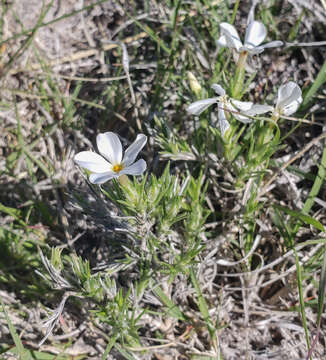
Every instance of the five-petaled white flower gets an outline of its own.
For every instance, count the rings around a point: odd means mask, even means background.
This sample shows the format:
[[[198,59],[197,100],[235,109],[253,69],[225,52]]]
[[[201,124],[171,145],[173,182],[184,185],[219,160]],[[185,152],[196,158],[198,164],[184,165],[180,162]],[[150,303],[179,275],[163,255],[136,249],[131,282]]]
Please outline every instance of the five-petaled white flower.
[[[217,42],[218,46],[223,47],[228,47],[235,50],[239,53],[247,51],[249,53],[255,55],[263,52],[265,48],[278,47],[283,45],[283,41],[274,41],[266,43],[267,44],[260,45],[264,40],[267,34],[264,24],[258,21],[252,21],[248,24],[245,35],[245,41],[243,45],[241,41],[238,33],[235,27],[229,23],[223,22],[220,25],[220,31],[221,35]]]
[[[288,116],[296,112],[299,106],[303,100],[301,90],[299,86],[294,82],[290,81],[279,88],[278,92],[278,96],[276,106],[273,113],[277,116],[283,115]]]
[[[218,115],[219,125],[222,136],[224,136],[225,132],[229,129],[230,125],[226,118],[225,110],[230,112],[236,119],[244,123],[249,123],[253,120],[247,116],[253,116],[265,113],[273,110],[273,107],[266,105],[257,105],[247,101],[246,102],[233,99],[227,96],[225,90],[221,86],[217,84],[213,84],[212,88],[220,96],[197,101],[189,105],[187,109],[187,112],[193,115],[199,115],[211,105],[217,102],[218,106]]]
[[[113,178],[117,178],[122,175],[126,174],[133,175],[140,175],[145,171],[147,166],[145,161],[142,159],[134,162],[138,154],[145,145],[147,141],[147,137],[143,134],[139,134],[136,139],[126,150],[122,158],[122,146],[119,137],[113,132],[99,133],[96,138],[98,150],[101,155],[90,151],[83,151],[75,155],[74,160],[78,165],[90,171],[89,181],[94,184],[101,184]]]

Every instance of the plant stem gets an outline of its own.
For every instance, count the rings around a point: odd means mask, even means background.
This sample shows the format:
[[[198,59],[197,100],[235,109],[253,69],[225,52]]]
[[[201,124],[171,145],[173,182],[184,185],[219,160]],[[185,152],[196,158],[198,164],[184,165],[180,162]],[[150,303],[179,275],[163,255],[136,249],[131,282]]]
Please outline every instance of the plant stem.
[[[240,1],[241,0],[236,0],[233,10],[232,17],[231,16],[230,24],[232,24],[233,26],[238,9]]]
[[[233,84],[232,93],[232,97],[236,99],[240,99],[242,94],[243,86],[245,75],[245,70],[246,62],[248,55],[248,51],[244,51],[240,53],[240,55],[237,64],[235,76]]]

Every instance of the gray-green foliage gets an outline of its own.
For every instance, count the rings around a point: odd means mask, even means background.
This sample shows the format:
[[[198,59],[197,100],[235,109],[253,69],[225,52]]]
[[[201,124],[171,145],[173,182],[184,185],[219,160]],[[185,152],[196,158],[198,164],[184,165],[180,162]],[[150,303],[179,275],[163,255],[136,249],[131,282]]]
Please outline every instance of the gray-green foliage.
[[[46,338],[51,335],[65,308],[72,304],[83,312],[107,341],[104,359],[114,346],[125,358],[132,358],[132,349],[148,345],[144,334],[164,339],[166,335],[159,327],[153,333],[148,330],[154,320],[160,319],[160,323],[179,322],[180,328],[191,325],[197,340],[207,331],[209,335],[202,340],[205,350],[215,350],[214,357],[219,358],[218,335],[227,322],[220,324],[216,285],[220,285],[218,276],[212,280],[210,293],[205,285],[200,269],[206,267],[206,256],[211,254],[214,265],[223,263],[220,258],[227,254],[224,264],[237,260],[240,264],[217,270],[226,273],[244,273],[238,276],[256,285],[253,273],[257,270],[257,258],[249,255],[258,234],[266,241],[257,250],[260,260],[268,265],[271,260],[265,248],[275,246],[282,255],[294,250],[300,306],[292,307],[300,312],[309,347],[309,331],[305,314],[304,282],[308,281],[317,288],[318,284],[312,277],[320,268],[323,248],[319,248],[304,264],[298,236],[299,229],[324,231],[322,220],[315,219],[311,210],[325,178],[326,148],[317,175],[301,173],[302,179],[314,182],[303,210],[270,205],[279,200],[273,195],[261,191],[280,165],[271,158],[286,147],[286,138],[297,130],[297,125],[288,131],[285,120],[264,116],[253,117],[250,124],[240,123],[231,112],[227,114],[231,127],[224,137],[217,126],[217,108],[211,108],[198,117],[187,116],[185,108],[188,103],[217,95],[209,88],[214,83],[220,83],[233,98],[251,100],[257,96],[272,105],[278,89],[267,82],[264,89],[255,88],[255,95],[250,85],[261,75],[258,70],[249,75],[244,68],[237,69],[231,51],[224,49],[214,55],[212,50],[219,35],[219,22],[237,23],[238,0],[230,10],[227,3],[206,1],[184,2],[178,0],[165,4],[170,13],[161,28],[155,28],[151,21],[131,19],[140,30],[145,32],[156,49],[150,55],[157,60],[154,84],[142,105],[142,124],[159,148],[161,160],[168,159],[172,162],[162,170],[160,165],[141,179],[130,179],[122,184],[114,180],[100,187],[89,184],[89,193],[76,194],[74,201],[84,210],[87,224],[101,229],[102,247],[108,249],[101,265],[93,264],[90,254],[78,255],[64,236],[61,244],[50,251],[46,243],[53,245],[50,238],[29,227],[41,218],[46,225],[58,231],[58,218],[44,199],[32,200],[22,209],[1,205],[0,212],[13,219],[13,224],[0,229],[0,244],[2,253],[0,279],[9,288],[26,296],[35,295],[47,302],[55,294],[63,298],[47,322]],[[13,107],[16,111],[17,127],[9,130],[18,143],[10,143],[10,154],[6,159],[6,167],[1,173],[15,178],[17,166],[26,163],[27,175],[33,186],[45,178],[53,188],[62,182],[53,179],[57,171],[47,155],[38,151],[39,142],[63,129],[68,138],[76,140],[74,131],[68,134],[69,129],[80,128],[81,121],[76,122],[77,103],[108,111],[100,113],[96,131],[110,130],[112,114],[118,113],[130,102],[127,83],[123,81],[110,84],[98,95],[89,90],[92,102],[80,99],[84,83],[77,82],[71,97],[62,96],[61,87],[43,59],[38,56],[43,75],[35,80],[34,92],[11,89],[12,96],[34,95],[42,109],[31,129],[31,135],[25,136],[22,130],[23,123],[15,99]],[[256,14],[269,28],[270,38],[279,38],[278,23],[273,15],[279,5],[273,1],[270,5],[260,4]],[[325,83],[325,63],[315,81],[304,92],[304,103],[298,115],[305,116],[317,93]],[[28,35],[19,52],[31,45],[36,30],[55,22],[41,23],[44,11],[35,28],[24,31],[19,36]],[[325,284],[325,259],[319,289],[317,326],[320,326]],[[186,75],[189,70],[195,74],[198,82],[196,92],[189,88]],[[52,122],[53,102],[61,109],[62,118]],[[69,157],[65,145],[56,152],[57,162]],[[288,37],[295,40],[303,13]],[[315,238],[307,247],[320,246],[325,240]],[[18,350],[24,352],[16,334],[10,326]],[[276,237],[278,241],[263,238],[265,231]],[[114,65],[115,75],[121,75],[124,68]],[[136,125],[127,117],[126,127],[132,128]],[[235,292],[236,305],[245,303]],[[139,81],[131,67],[131,81]],[[96,196],[96,206],[89,199]],[[308,306],[316,306],[314,298]],[[225,279],[222,285],[232,286]],[[45,291],[46,284],[54,291]],[[170,102],[171,93],[177,98]],[[18,197],[27,200],[21,192]]]
[[[116,180],[102,187],[102,191],[105,197],[102,201],[116,204],[125,220],[128,237],[121,245],[126,255],[116,260],[104,271],[91,271],[89,262],[73,254],[64,255],[60,248],[53,249],[50,260],[42,256],[44,264],[48,273],[44,276],[52,287],[66,291],[72,296],[86,299],[92,302],[93,315],[101,321],[111,326],[113,338],[127,343],[131,346],[139,343],[137,332],[138,322],[141,318],[150,308],[142,301],[143,296],[150,293],[163,282],[171,282],[178,276],[182,274],[188,275],[191,267],[204,247],[201,237],[203,233],[203,227],[210,212],[206,209],[205,202],[206,185],[202,174],[196,179],[189,175],[184,179],[171,175],[170,166],[166,167],[160,178],[153,175],[146,176],[140,181],[135,179],[121,186]],[[130,267],[137,276],[133,279],[127,274]],[[119,281],[119,274],[126,274],[124,284]]]

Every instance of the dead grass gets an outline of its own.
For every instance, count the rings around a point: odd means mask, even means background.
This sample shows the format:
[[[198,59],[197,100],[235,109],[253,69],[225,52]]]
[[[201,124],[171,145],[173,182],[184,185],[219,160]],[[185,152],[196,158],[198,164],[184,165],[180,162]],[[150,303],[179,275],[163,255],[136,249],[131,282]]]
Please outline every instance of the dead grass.
[[[117,131],[127,143],[140,128],[151,136],[158,132],[153,117],[162,118],[166,126],[175,131],[176,136],[186,136],[197,127],[185,114],[185,107],[191,101],[186,80],[186,71],[192,69],[204,83],[212,76],[216,55],[213,35],[218,29],[218,22],[212,17],[226,13],[226,6],[217,1],[198,6],[196,2],[189,4],[189,15],[182,9],[178,22],[175,57],[166,53],[149,32],[137,26],[137,20],[152,27],[155,35],[170,45],[173,35],[170,26],[171,9],[166,2],[137,2],[120,0],[106,2],[50,25],[39,28],[32,37],[20,36],[1,45],[1,64],[2,69],[0,115],[0,202],[20,213],[2,213],[0,243],[1,296],[10,313],[10,317],[26,347],[35,351],[44,333],[40,322],[48,317],[47,307],[53,309],[60,303],[63,294],[47,289],[46,285],[33,271],[41,267],[38,249],[59,246],[90,260],[94,272],[104,268],[118,255],[106,242],[107,237],[120,239],[121,234],[113,234],[111,229],[127,227],[125,222],[115,217],[119,212],[114,206],[106,209],[113,217],[109,219],[97,215],[103,212],[103,203],[93,196],[72,160],[75,153],[91,147],[96,134],[101,131]],[[220,323],[219,344],[224,359],[303,359],[307,354],[304,331],[297,310],[298,300],[293,253],[287,256],[287,247],[273,223],[270,209],[257,220],[261,238],[254,261],[259,271],[246,271],[244,264],[224,266],[217,262],[223,258],[235,263],[234,252],[240,251],[229,246],[240,234],[241,221],[236,217],[246,200],[244,192],[233,191],[234,177],[212,153],[207,155],[213,165],[205,176],[213,178],[207,198],[208,206],[223,215],[209,220],[203,239],[207,248],[201,255],[198,276],[202,291],[209,305],[212,320]],[[208,334],[196,304],[195,292],[184,277],[180,276],[163,291],[192,319],[194,326],[172,319],[149,315],[144,316],[141,323],[142,343],[149,351],[134,349],[135,359],[198,359],[211,356]],[[286,140],[284,149],[277,154],[271,167],[271,186],[263,195],[269,203],[276,202],[300,209],[312,185],[311,175],[315,174],[323,149],[321,141],[314,144],[294,162],[295,167],[308,175],[303,177],[285,167],[279,171],[273,169],[294,156],[326,128],[316,125],[304,124]],[[40,349],[44,352],[63,355],[67,358],[101,358],[107,344],[105,333],[109,328],[95,323],[88,310],[95,307],[90,300],[68,299],[65,310],[53,335]],[[251,64],[253,70],[263,67],[250,89],[252,99],[259,100],[265,92],[269,101],[279,84],[292,78],[304,87],[314,80],[321,66],[325,50],[319,47],[289,47],[279,52],[268,52]],[[277,1],[278,14],[270,12],[271,1],[262,1],[259,5],[261,19],[270,25],[271,37],[285,39],[303,13],[293,40],[297,42],[323,41],[325,10],[323,2],[289,1]],[[305,266],[303,287],[308,325],[311,335],[315,331],[317,289],[322,246],[298,248],[300,259]],[[3,15],[2,39],[7,39],[25,30],[34,28],[41,13],[40,0],[9,2],[7,13]],[[54,0],[42,21],[47,22],[79,9],[75,1],[60,1]],[[120,41],[127,45],[131,62],[130,71],[135,96],[134,105],[121,63],[121,48],[109,41]],[[154,140],[150,139],[147,150],[150,172],[160,174],[164,161]],[[310,121],[321,121],[325,115],[325,89],[307,116]],[[313,215],[325,225],[325,187],[313,209]],[[0,313],[0,342],[9,346],[12,342],[7,323]],[[322,359],[325,354],[325,329],[322,325],[320,339],[316,345],[313,359]],[[308,227],[298,233],[296,244],[316,238],[319,233]],[[241,2],[236,19],[237,24],[244,23],[250,2]],[[84,194],[91,200],[91,206],[79,207],[73,198],[72,193]],[[171,164],[171,171],[178,174],[186,168],[192,169],[192,163],[178,161]],[[149,290],[143,300],[154,308],[158,306]],[[108,359],[124,358],[117,350],[113,349]],[[284,133],[293,127],[293,123],[283,121]],[[260,261],[267,258],[276,265],[268,267]],[[165,339],[154,340],[156,331],[162,333]],[[81,1],[79,6],[88,6],[96,1]]]

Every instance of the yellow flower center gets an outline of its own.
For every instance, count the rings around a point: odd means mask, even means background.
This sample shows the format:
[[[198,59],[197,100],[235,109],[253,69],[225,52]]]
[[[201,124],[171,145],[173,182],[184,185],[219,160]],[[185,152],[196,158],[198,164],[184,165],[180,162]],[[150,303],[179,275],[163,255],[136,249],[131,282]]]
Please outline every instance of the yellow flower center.
[[[117,164],[113,166],[113,171],[117,173],[118,173],[125,167],[121,164]]]
[[[222,95],[221,97],[220,95],[218,101],[225,105],[229,102],[228,97],[228,95]]]

